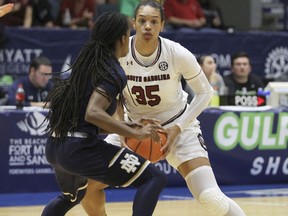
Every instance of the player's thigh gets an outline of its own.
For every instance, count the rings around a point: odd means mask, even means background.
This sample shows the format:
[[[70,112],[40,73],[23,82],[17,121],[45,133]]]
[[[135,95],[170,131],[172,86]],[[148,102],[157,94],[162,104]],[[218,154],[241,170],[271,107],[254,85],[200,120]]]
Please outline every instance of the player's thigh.
[[[202,166],[210,166],[210,162],[208,158],[204,157],[199,157],[197,158],[196,158],[186,161],[179,165],[177,169],[178,169],[179,173],[184,177],[189,173],[194,170]]]
[[[88,185],[86,194],[87,193],[88,193],[101,190],[106,189],[104,188],[108,187],[108,185],[100,182],[99,181],[91,180],[93,179],[88,179]]]
[[[171,150],[166,159],[169,163],[171,165],[176,169],[180,171],[179,168],[180,168],[183,174],[192,170],[202,165],[209,164],[208,154],[206,146],[203,138],[201,134],[201,130],[196,130],[192,127],[191,127],[184,130],[177,138],[174,145]]]

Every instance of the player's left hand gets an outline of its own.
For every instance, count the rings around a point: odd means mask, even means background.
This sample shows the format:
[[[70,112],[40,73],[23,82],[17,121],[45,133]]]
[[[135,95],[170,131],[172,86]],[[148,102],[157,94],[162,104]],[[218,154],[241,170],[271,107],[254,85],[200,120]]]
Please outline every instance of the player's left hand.
[[[0,7],[0,17],[2,17],[12,11],[14,6],[14,3],[7,3],[9,4],[5,4],[1,6]]]

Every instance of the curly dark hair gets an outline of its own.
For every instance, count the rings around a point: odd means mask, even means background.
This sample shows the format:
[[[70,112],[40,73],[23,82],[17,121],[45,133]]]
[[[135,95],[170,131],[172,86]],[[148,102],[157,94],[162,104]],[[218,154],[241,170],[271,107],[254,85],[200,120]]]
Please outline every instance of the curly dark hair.
[[[115,56],[116,42],[121,39],[123,35],[126,35],[129,28],[127,17],[117,12],[107,12],[98,17],[92,30],[90,39],[82,49],[71,68],[71,75],[66,79],[55,78],[55,85],[48,95],[46,105],[49,103],[50,110],[46,119],[49,120],[46,130],[49,134],[53,134],[62,141],[66,139],[67,133],[75,131],[79,118],[81,105],[83,101],[83,97],[85,93],[85,86],[88,82],[92,82],[93,88],[99,92],[96,88],[98,82],[104,80],[107,82],[114,83],[112,84],[119,87],[119,92],[121,88],[119,82],[116,78],[113,80],[109,80],[107,76],[111,68],[115,68],[111,62],[114,58],[117,61]]]

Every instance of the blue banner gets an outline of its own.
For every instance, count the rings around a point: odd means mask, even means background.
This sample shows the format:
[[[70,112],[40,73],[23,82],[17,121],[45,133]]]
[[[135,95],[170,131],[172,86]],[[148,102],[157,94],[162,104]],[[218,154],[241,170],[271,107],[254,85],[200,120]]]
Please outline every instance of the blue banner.
[[[43,131],[46,126],[46,124],[41,125],[46,116],[45,112],[36,111],[6,110],[0,112],[0,129],[1,133],[0,144],[0,170],[1,174],[0,179],[0,193],[36,192],[57,191],[58,187],[56,183],[53,170],[47,161],[45,155],[45,147],[47,136],[45,132]]]
[[[230,73],[231,55],[239,51],[245,51],[250,55],[251,59],[253,73],[260,75],[261,77],[271,79],[279,77],[282,73],[287,72],[288,56],[288,32],[237,32],[230,34],[225,31],[212,32],[198,31],[188,32],[190,31],[174,31],[170,32],[164,32],[160,35],[175,41],[181,44],[197,56],[204,54],[212,54],[215,58],[217,62],[219,72],[223,75]],[[90,32],[87,30],[56,29],[30,28],[32,29],[14,28],[7,28],[8,42],[4,48],[0,50],[0,75],[9,74],[15,76],[27,74],[30,61],[36,56],[41,55],[45,55],[51,59],[53,64],[53,70],[57,72],[65,70],[76,58],[81,48],[90,36]]]
[[[288,183],[288,158],[287,154],[288,130],[288,108],[269,109],[265,107],[248,108],[242,107],[241,111],[235,107],[229,107],[229,109],[210,108],[205,110],[199,117],[201,124],[203,134],[208,150],[211,163],[217,180],[220,185],[266,184]],[[47,134],[43,131],[47,124],[41,125],[47,113],[46,111],[35,110],[29,109],[24,111],[18,110],[8,110],[0,111],[0,129],[2,132],[0,136],[0,170],[1,174],[0,179],[0,193],[31,192],[36,192],[57,191],[58,187],[55,180],[53,170],[45,158],[45,145],[47,138]],[[185,186],[185,182],[178,172],[174,169],[165,161],[161,161],[154,165],[168,176],[168,187]]]
[[[216,109],[210,108],[203,112],[199,118],[202,124],[203,136],[206,141],[211,162],[214,172],[219,183],[223,185],[244,184],[268,184],[287,183],[288,179],[288,157],[287,153],[288,131],[288,108],[268,109],[267,107],[249,108],[242,107],[238,108],[234,107],[229,110]]]

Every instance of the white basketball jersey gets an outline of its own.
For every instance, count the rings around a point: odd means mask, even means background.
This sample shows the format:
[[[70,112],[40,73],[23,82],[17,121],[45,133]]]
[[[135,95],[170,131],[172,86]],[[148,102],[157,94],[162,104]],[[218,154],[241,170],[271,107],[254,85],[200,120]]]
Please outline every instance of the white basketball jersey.
[[[142,117],[149,117],[158,119],[164,124],[176,119],[178,115],[182,114],[185,109],[187,101],[187,93],[182,90],[181,81],[181,74],[186,79],[191,79],[197,75],[200,71],[200,67],[196,60],[195,56],[189,51],[178,43],[172,41],[161,37],[159,37],[159,45],[157,51],[152,55],[154,59],[150,60],[151,64],[145,66],[140,56],[135,49],[134,40],[135,42],[134,36],[131,36],[129,44],[129,52],[127,56],[120,59],[119,60],[127,76],[128,81],[125,89],[124,90],[125,103],[128,117],[134,120],[140,119]]]

